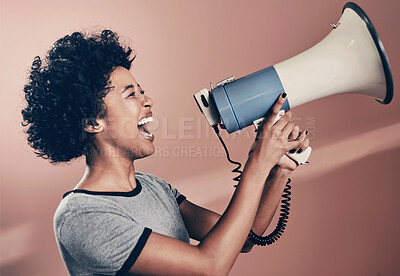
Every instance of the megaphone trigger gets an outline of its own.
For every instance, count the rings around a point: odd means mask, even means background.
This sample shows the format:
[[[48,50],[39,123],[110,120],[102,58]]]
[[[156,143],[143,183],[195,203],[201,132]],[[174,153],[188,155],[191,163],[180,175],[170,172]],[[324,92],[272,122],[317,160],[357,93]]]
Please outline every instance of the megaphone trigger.
[[[257,132],[259,127],[260,127],[263,122],[265,118],[263,117],[253,121],[253,124],[255,128],[255,132]],[[273,124],[275,124],[285,113],[285,109],[284,111],[283,109],[279,111],[276,118],[275,119]]]
[[[284,111],[283,109],[279,111],[276,118],[275,119],[273,125],[275,125],[275,124],[285,113],[285,109]]]

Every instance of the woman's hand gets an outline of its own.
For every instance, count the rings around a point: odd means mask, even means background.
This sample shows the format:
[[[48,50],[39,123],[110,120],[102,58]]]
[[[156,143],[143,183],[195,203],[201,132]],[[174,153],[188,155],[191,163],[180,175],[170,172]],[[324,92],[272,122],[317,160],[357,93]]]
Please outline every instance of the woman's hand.
[[[286,97],[286,93],[282,93],[267,114],[263,123],[258,129],[256,138],[249,152],[248,162],[257,164],[259,166],[269,168],[274,167],[281,159],[286,152],[290,150],[300,148],[304,140],[297,139],[293,141],[288,140],[289,135],[293,130],[296,125],[291,119],[292,114],[291,111],[286,112],[284,116],[277,121],[275,125],[273,123],[278,114],[281,109]]]
[[[308,131],[304,131],[300,133],[299,129],[300,129],[298,125],[296,125],[293,129],[293,130],[289,136],[289,140],[292,141],[297,140],[301,141],[302,144],[297,148],[293,149],[290,153],[300,153],[306,149],[307,149],[310,143],[308,136],[307,138]],[[277,164],[278,168],[285,169],[291,172],[295,170],[298,166],[298,163],[289,157],[285,154],[281,158]]]

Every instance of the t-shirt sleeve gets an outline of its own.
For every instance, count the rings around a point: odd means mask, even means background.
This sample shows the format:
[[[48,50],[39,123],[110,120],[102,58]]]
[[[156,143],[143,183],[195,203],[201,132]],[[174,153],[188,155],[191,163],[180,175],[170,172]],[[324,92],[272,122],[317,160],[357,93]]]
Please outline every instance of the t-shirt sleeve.
[[[146,178],[150,181],[152,181],[156,183],[162,187],[164,191],[166,191],[175,198],[179,206],[185,199],[187,198],[183,195],[175,188],[170,184],[162,179],[154,175],[146,173],[141,173],[139,174]]]
[[[84,270],[89,271],[94,274],[117,275],[122,275],[129,271],[143,249],[152,230],[141,226],[130,218],[118,213],[88,210],[77,213],[72,213],[67,216],[59,232],[60,237],[60,241],[70,255],[81,265]]]
[[[178,204],[179,205],[187,198],[183,195],[175,188],[170,184],[161,179],[161,181],[162,181],[167,185],[169,189],[172,193],[176,200]]]

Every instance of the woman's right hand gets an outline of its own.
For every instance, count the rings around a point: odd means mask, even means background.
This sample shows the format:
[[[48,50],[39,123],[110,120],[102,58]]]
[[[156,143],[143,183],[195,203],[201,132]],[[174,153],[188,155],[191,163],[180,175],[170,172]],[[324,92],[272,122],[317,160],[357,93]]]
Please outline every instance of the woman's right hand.
[[[301,145],[302,141],[298,139],[294,141],[289,141],[288,138],[293,129],[296,125],[291,119],[292,113],[288,110],[274,125],[274,122],[286,99],[286,93],[282,93],[268,112],[262,124],[258,129],[256,138],[250,150],[247,162],[255,163],[259,166],[264,167],[271,168],[276,165],[283,155],[288,151],[292,149],[297,148]]]

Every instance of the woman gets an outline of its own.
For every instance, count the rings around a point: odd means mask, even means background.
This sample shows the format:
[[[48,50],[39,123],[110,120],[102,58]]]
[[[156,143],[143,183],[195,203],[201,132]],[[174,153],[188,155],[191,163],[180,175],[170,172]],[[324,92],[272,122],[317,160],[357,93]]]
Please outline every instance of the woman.
[[[241,179],[229,205],[222,216],[193,204],[169,184],[155,176],[135,171],[135,160],[152,155],[154,135],[149,132],[146,124],[151,121],[153,101],[148,97],[129,71],[132,61],[130,48],[120,45],[117,34],[105,29],[100,35],[85,35],[77,32],[62,38],[55,43],[43,62],[36,56],[31,69],[30,80],[24,89],[28,105],[22,112],[29,142],[38,156],[48,159],[54,163],[66,162],[84,155],[87,163],[85,174],[75,188],[65,194],[54,216],[55,235],[63,261],[71,275],[124,275],[128,273],[144,275],[227,275],[240,252],[249,252],[253,246],[247,239],[250,230],[259,235],[265,231],[273,216],[286,181],[297,165],[284,154],[290,150],[301,150],[307,148],[309,143],[305,132],[299,133],[299,127],[290,120],[292,112],[288,112],[274,125],[274,119],[284,103],[286,94],[280,95],[259,131],[249,154]],[[195,246],[189,244],[189,237],[198,240],[199,244]]]

